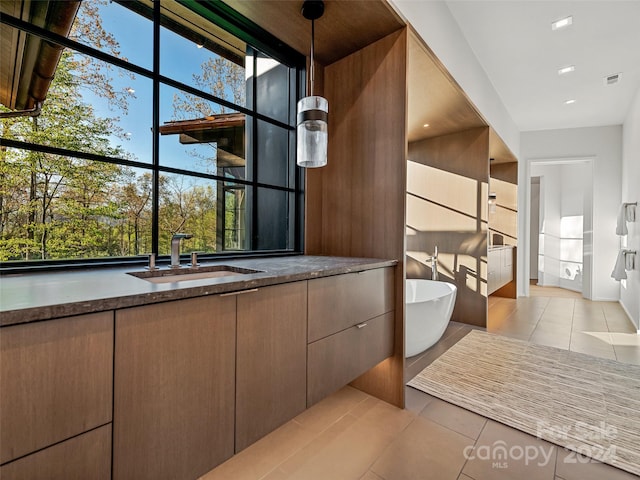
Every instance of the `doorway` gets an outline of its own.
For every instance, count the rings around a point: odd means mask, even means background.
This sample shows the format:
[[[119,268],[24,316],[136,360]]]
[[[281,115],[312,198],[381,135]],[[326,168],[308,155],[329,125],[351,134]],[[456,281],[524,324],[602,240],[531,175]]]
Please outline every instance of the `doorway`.
[[[530,279],[537,279],[537,285],[544,287],[557,287],[581,293],[584,298],[590,299],[592,295],[592,216],[593,180],[591,159],[554,160],[532,161],[530,172]]]

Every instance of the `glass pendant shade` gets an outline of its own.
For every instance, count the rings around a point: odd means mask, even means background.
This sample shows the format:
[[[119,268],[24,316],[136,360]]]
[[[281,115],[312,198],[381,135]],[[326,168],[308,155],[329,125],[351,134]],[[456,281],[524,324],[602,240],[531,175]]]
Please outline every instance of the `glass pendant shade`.
[[[489,193],[489,197],[488,201],[489,207],[489,213],[496,213],[497,195],[494,193]]]
[[[324,167],[327,163],[328,129],[328,101],[324,97],[318,96],[307,96],[298,101],[297,106],[297,164],[302,167],[309,168]]]

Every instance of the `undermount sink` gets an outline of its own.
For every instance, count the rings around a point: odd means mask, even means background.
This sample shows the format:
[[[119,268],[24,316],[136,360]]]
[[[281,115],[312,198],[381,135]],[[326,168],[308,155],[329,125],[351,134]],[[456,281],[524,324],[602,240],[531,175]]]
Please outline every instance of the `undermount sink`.
[[[211,266],[184,268],[163,269],[129,272],[128,274],[152,283],[172,283],[186,281],[215,278],[243,275],[257,273],[262,273],[262,271],[231,266],[223,265],[213,265]]]

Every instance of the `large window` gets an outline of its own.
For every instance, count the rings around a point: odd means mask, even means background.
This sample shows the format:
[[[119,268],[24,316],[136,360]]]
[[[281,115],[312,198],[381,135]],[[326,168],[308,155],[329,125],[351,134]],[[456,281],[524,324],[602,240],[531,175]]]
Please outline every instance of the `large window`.
[[[5,267],[111,259],[121,261],[151,253],[168,256],[171,236],[176,232],[191,233],[193,238],[184,242],[183,252],[198,251],[209,255],[301,251],[302,174],[295,166],[295,103],[299,95],[304,59],[218,2],[86,0],[79,2],[1,2],[2,50],[0,84],[0,134],[1,138],[0,193],[0,259]]]

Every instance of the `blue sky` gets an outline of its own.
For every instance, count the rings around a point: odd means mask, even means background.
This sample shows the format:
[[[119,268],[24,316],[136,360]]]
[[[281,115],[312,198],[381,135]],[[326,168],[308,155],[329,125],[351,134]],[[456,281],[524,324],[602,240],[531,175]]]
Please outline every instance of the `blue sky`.
[[[151,163],[152,138],[151,134],[152,118],[152,82],[148,78],[138,75],[133,79],[121,69],[112,66],[112,83],[116,91],[135,90],[129,102],[129,109],[126,116],[121,110],[110,108],[106,99],[97,96],[87,89],[82,90],[84,103],[93,105],[96,115],[103,117],[120,117],[119,124],[128,135],[129,141],[112,137],[112,143],[119,144],[135,155],[137,160],[146,163]],[[153,35],[151,22],[114,2],[99,7],[104,29],[112,34],[120,45],[121,53],[131,62],[151,70],[153,61],[152,53]],[[199,48],[193,43],[163,28],[161,32],[161,73],[189,85],[194,85],[193,74],[201,74],[200,65],[215,54],[203,48]],[[184,146],[179,143],[177,134],[160,138],[160,156],[162,165],[188,169],[197,169],[194,158],[187,153],[195,149],[208,157],[214,153],[209,145],[198,145]],[[178,90],[167,86],[161,86],[160,124],[173,119],[173,96]]]

